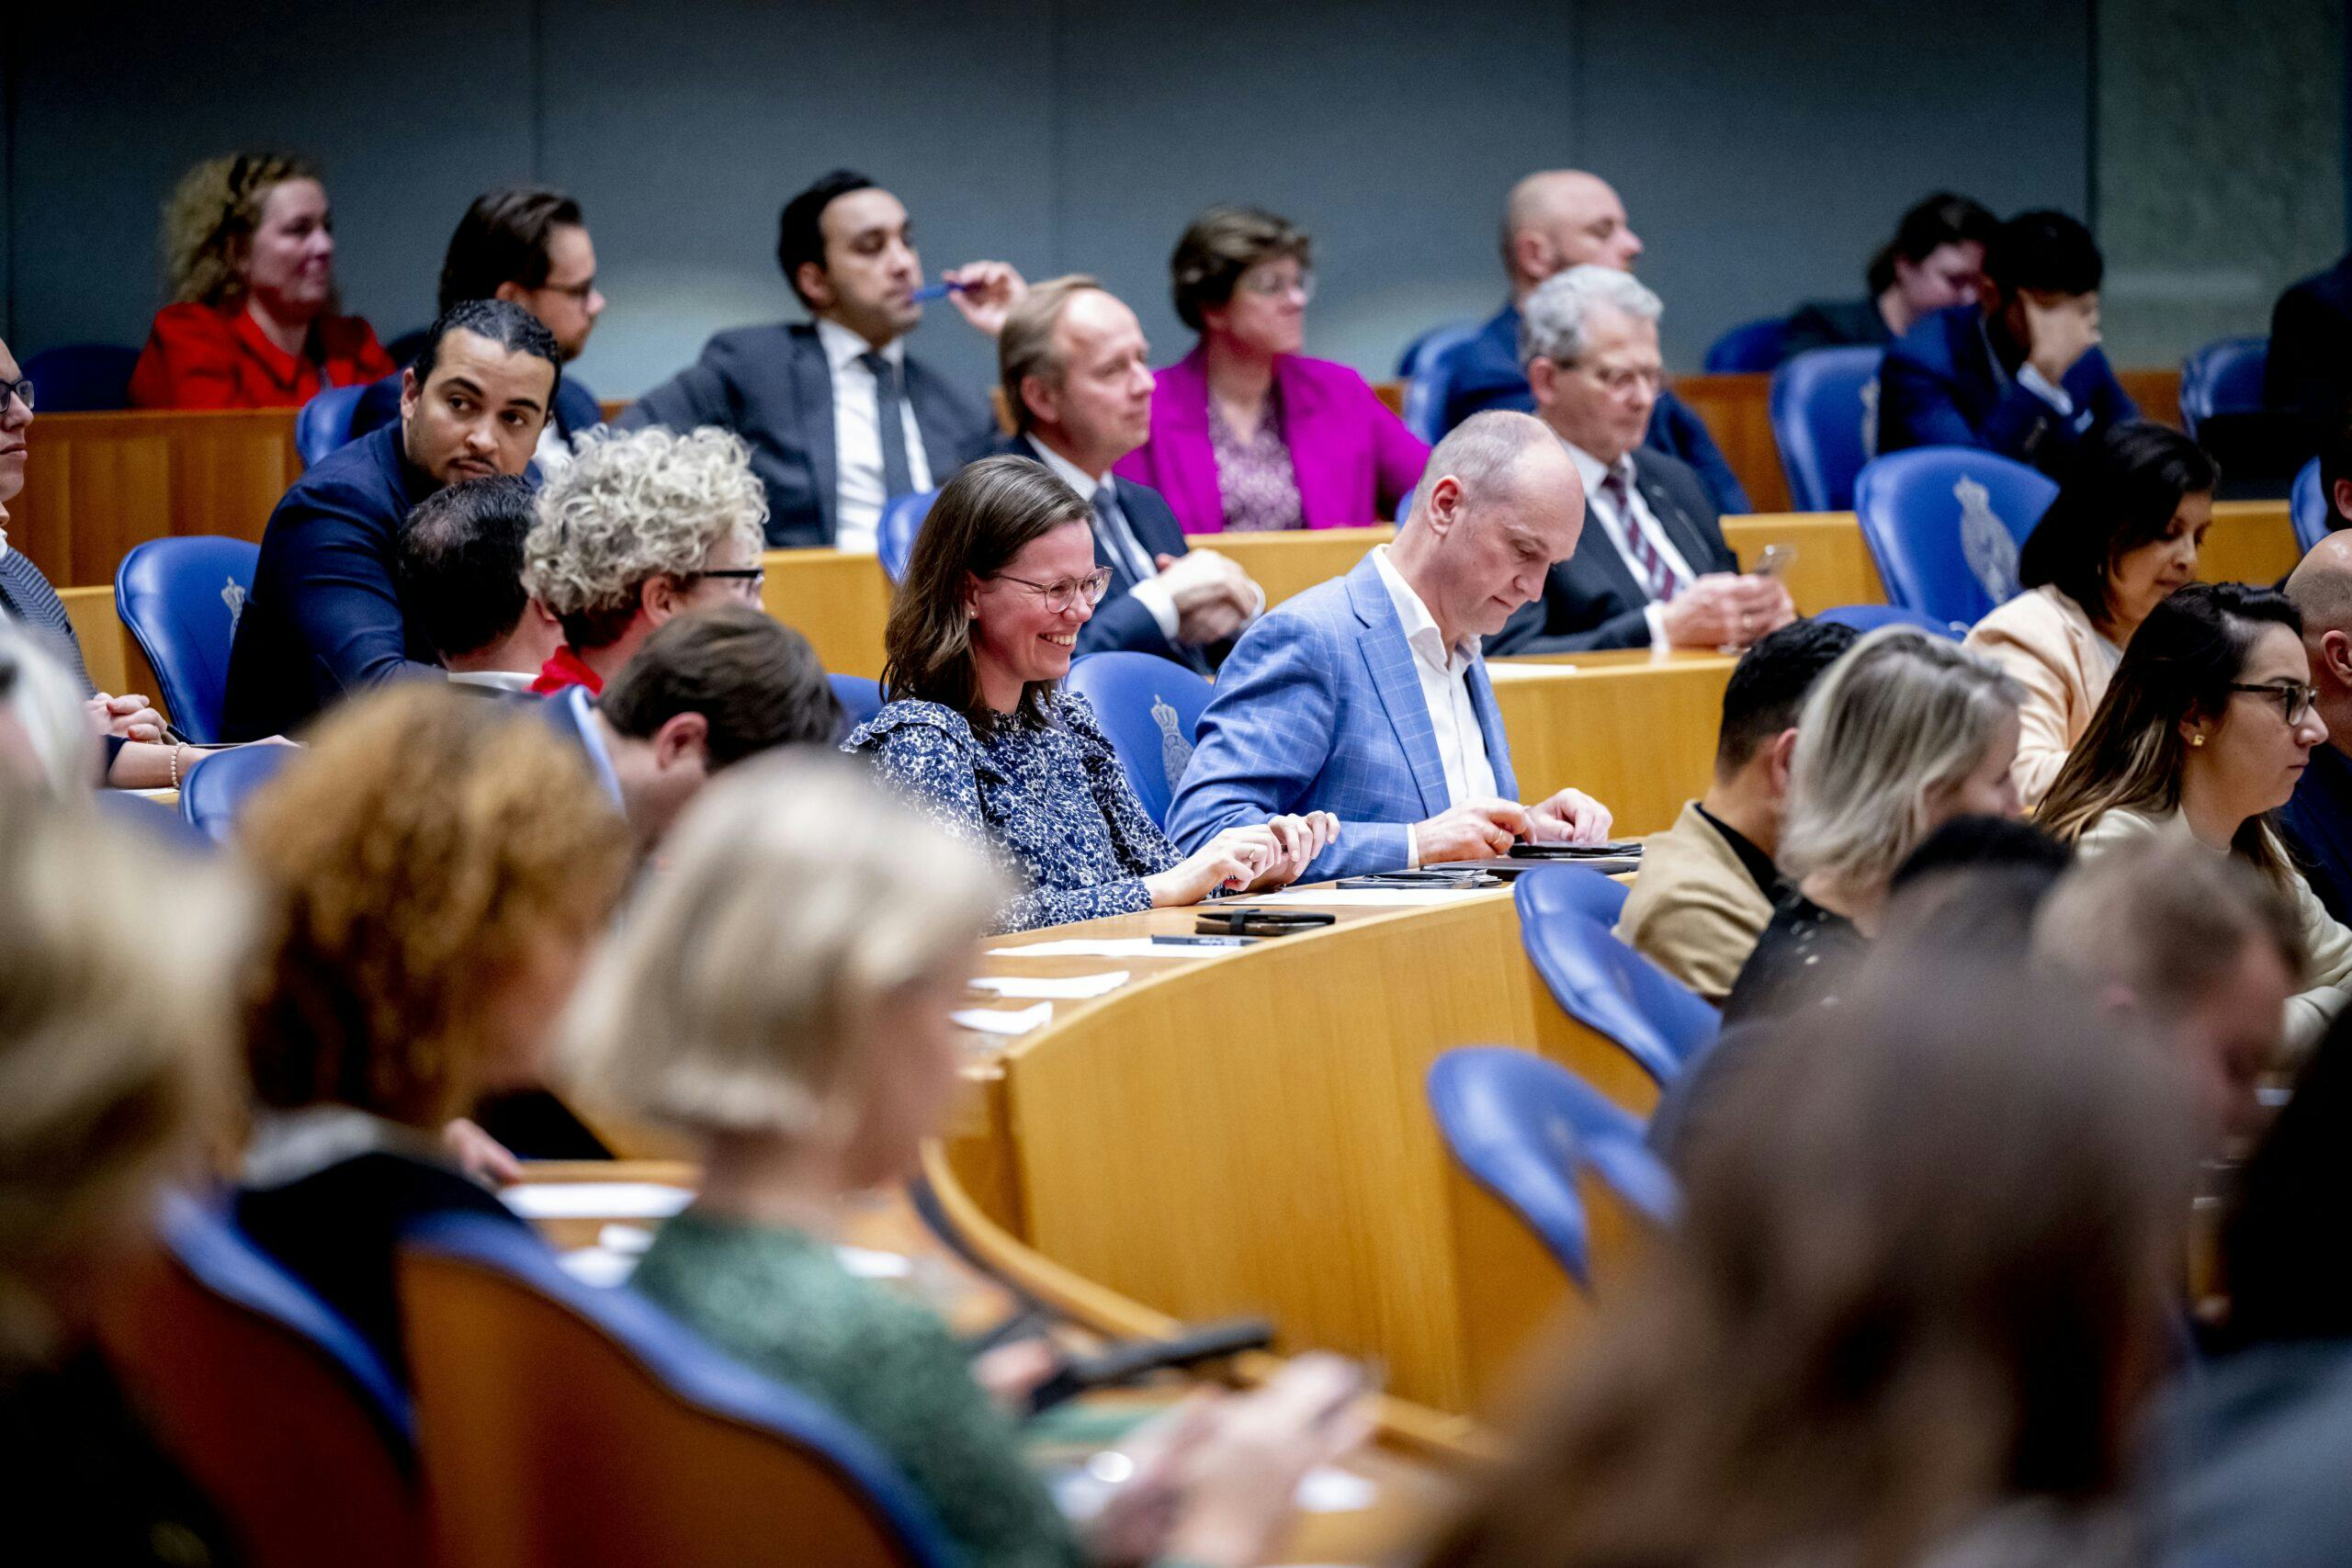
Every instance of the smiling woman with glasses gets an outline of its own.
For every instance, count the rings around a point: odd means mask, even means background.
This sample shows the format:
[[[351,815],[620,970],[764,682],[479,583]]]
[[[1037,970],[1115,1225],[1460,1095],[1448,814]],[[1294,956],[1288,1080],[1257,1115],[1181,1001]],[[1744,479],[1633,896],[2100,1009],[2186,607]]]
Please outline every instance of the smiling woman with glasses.
[[[2153,607],[2125,649],[2102,702],[2053,783],[2039,814],[2041,825],[2088,858],[2144,836],[2178,834],[2250,863],[2293,899],[2311,959],[2311,989],[2290,1001],[2287,1032],[2292,1043],[2307,1047],[2345,1006],[2352,975],[2352,932],[2328,914],[2281,848],[2267,817],[2287,802],[2328,728],[2317,714],[2299,611],[2282,593],[2244,585],[2195,583],[2180,589]]]
[[[1272,888],[1289,883],[1337,834],[1329,815],[1285,816],[1221,832],[1190,858],[1181,854],[1142,807],[1085,698],[1062,689],[1080,632],[1107,587],[1110,571],[1097,564],[1089,508],[1069,486],[1035,460],[1001,456],[969,465],[941,491],[918,536],[886,630],[885,707],[851,735],[843,749],[870,759],[880,777],[962,839],[993,847],[1025,889],[997,912],[998,930],[1019,930],[1199,901],[1222,888]],[[1191,678],[1171,663],[1170,679]]]

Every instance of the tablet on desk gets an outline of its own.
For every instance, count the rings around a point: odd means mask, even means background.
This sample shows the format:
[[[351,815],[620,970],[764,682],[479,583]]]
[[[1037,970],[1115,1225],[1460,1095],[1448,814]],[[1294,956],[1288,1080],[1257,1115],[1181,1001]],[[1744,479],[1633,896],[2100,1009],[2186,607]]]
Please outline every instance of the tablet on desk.
[[[1525,861],[1557,861],[1586,862],[1612,859],[1638,860],[1643,847],[1639,840],[1627,840],[1593,844],[1578,844],[1560,842],[1521,842],[1513,844],[1509,853],[1509,859]]]

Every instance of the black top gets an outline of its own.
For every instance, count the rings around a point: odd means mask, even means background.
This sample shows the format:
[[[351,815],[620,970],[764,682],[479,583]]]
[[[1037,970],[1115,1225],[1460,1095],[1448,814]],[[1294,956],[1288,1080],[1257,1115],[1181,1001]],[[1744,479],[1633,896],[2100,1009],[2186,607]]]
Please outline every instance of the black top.
[[[2352,923],[2352,763],[2332,740],[2312,749],[2309,764],[2288,803],[2272,816],[2272,824],[2278,829],[2294,863],[2328,912],[2339,921]]]
[[[1725,1026],[1782,1015],[1806,1006],[1834,1006],[1846,972],[1869,951],[1869,942],[1850,920],[1818,905],[1792,887],[1783,890],[1771,919],[1724,1001],[1723,1015]]]
[[[1784,891],[1781,876],[1773,859],[1748,839],[1694,802],[1693,809],[1728,843],[1756,885],[1768,899],[1777,902]]]
[[[1885,347],[1895,339],[1873,297],[1858,299],[1808,302],[1798,309],[1788,320],[1782,347],[1783,362],[1796,354],[1824,347],[1854,346]]]

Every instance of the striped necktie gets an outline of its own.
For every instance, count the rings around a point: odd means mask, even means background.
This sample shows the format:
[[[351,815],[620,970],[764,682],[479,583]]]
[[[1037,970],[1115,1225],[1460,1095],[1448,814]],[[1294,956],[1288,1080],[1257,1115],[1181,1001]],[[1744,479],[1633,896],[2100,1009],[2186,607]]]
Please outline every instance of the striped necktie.
[[[1634,570],[1651,601],[1659,603],[1670,602],[1684,585],[1681,578],[1641,525],[1634,510],[1627,468],[1622,464],[1608,470],[1600,489],[1622,524]]]

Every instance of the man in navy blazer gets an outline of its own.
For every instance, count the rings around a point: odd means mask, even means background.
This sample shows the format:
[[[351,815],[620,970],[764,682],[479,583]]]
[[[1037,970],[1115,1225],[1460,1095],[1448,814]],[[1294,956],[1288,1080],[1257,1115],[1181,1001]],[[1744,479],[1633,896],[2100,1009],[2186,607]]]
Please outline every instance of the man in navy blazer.
[[[545,326],[517,304],[478,299],[461,302],[435,323],[416,361],[404,372],[400,420],[341,448],[304,473],[277,505],[266,526],[254,582],[232,642],[223,715],[225,739],[244,741],[290,731],[345,694],[407,674],[444,675],[427,637],[404,614],[396,580],[399,526],[417,503],[447,484],[494,474],[521,475],[528,466],[560,378],[559,350]]]
[[[1928,446],[1967,446],[1991,450],[2062,479],[2076,453],[2102,429],[2138,414],[2098,347],[2102,258],[2086,228],[2064,213],[2036,209],[2003,222],[1985,250],[1984,302],[1944,309],[1918,322],[1889,349],[1882,367],[1878,433],[1882,453]]]
[[[1000,434],[989,412],[905,352],[904,339],[922,321],[922,269],[904,206],[868,178],[845,169],[827,175],[785,205],[779,224],[778,264],[812,321],[725,330],[709,340],[697,362],[642,397],[614,422],[625,430],[657,423],[683,433],[706,423],[729,429],[744,439],[769,498],[768,543],[775,547],[819,547],[871,551],[882,506],[891,496],[933,489],[963,465],[992,451]],[[983,261],[943,274],[952,302],[977,327],[993,337],[1024,287],[1017,272],[1003,264]]]
[[[1523,806],[1479,642],[1541,590],[1549,565],[1574,553],[1584,516],[1579,479],[1560,442],[1531,416],[1498,411],[1475,416],[1439,443],[1394,546],[1378,547],[1344,577],[1319,584],[1269,612],[1238,639],[1198,725],[1195,750],[1170,809],[1169,836],[1189,852],[1227,827],[1287,812],[1329,811],[1340,819],[1339,836],[1301,874],[1304,881],[1501,855],[1519,838],[1590,842],[1606,839],[1611,813],[1581,792],[1566,788],[1536,806]]]
[[[1008,313],[999,342],[1001,376],[1019,432],[1002,449],[1041,461],[1092,508],[1096,562],[1113,572],[1110,588],[1079,635],[1079,654],[1115,649],[1153,653],[1210,675],[1230,649],[1232,637],[1263,608],[1264,593],[1232,559],[1213,550],[1192,551],[1171,510],[1155,490],[1113,474],[1113,465],[1148,440],[1154,383],[1148,344],[1135,313],[1090,277],[1076,275],[1038,283]]]
[[[1442,426],[1449,430],[1473,413],[1494,407],[1532,412],[1535,406],[1521,356],[1521,304],[1549,276],[1578,265],[1597,265],[1629,272],[1645,247],[1629,226],[1622,201],[1607,183],[1583,171],[1557,170],[1532,173],[1512,188],[1503,225],[1503,255],[1512,299],[1471,339],[1449,355]],[[1660,389],[1644,439],[1645,446],[1689,465],[1699,473],[1718,513],[1747,513],[1752,503],[1702,420],[1668,389]]]
[[[2329,269],[2298,281],[2283,293],[2274,310],[2265,370],[2265,405],[2292,419],[2298,451],[2305,457],[2317,450],[2337,424],[2339,413],[2352,398],[2352,254],[2348,254]]]
[[[1587,264],[1553,276],[1524,301],[1526,367],[1540,418],[1565,445],[1578,471],[1587,502],[1587,523],[1575,555],[1552,568],[1543,594],[1521,608],[1487,645],[1490,653],[1536,654],[1645,647],[1702,649],[1743,647],[1794,617],[1786,589],[1773,577],[1742,575],[1702,483],[1688,466],[1640,445],[1663,377],[1657,326],[1663,304],[1629,273]]]

